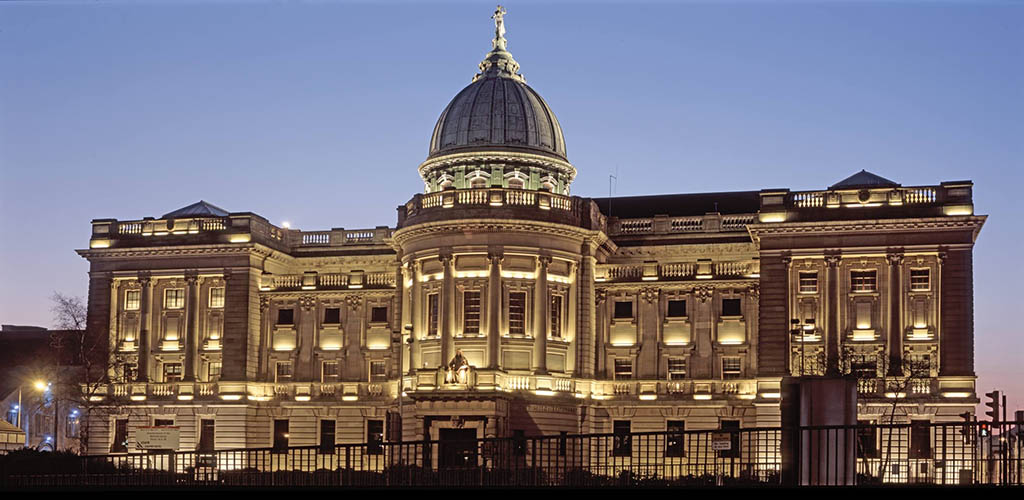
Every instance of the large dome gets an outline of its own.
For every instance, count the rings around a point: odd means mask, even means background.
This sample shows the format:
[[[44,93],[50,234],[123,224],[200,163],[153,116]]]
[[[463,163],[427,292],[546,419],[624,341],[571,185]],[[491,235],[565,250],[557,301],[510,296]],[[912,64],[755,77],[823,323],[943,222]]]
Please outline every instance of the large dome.
[[[491,50],[479,65],[480,71],[469,85],[456,95],[442,113],[434,129],[428,159],[446,154],[473,151],[518,151],[545,155],[567,160],[564,138],[559,124],[553,112],[540,95],[525,83],[525,78],[518,73],[519,66],[507,50],[501,13],[496,12],[496,31]]]
[[[560,125],[551,109],[539,94],[521,80],[495,75],[478,79],[458,93],[441,115],[435,127],[430,145],[429,157],[471,150],[513,150],[550,155],[566,160],[565,142]]]

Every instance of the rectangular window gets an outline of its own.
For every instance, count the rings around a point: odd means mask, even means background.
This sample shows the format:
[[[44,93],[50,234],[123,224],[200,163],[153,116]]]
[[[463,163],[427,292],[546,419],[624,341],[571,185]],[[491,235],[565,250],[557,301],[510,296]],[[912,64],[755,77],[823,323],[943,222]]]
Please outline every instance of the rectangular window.
[[[722,367],[723,379],[729,380],[730,379],[737,379],[742,377],[741,357],[722,357]]]
[[[427,336],[436,337],[439,333],[439,295],[435,293],[427,295],[427,321],[428,327]]]
[[[463,335],[478,335],[480,331],[481,305],[481,293],[478,291],[466,291],[463,295]]]
[[[287,381],[291,380],[292,376],[292,361],[278,361],[276,364],[276,381]]]
[[[294,309],[279,309],[278,312],[277,325],[294,325]]]
[[[371,307],[371,322],[378,323],[386,323],[388,320],[388,307]]]
[[[339,365],[338,361],[324,361],[322,365],[322,382],[335,382],[339,380]]]
[[[325,308],[324,313],[324,317],[323,324],[340,324],[340,308]]]
[[[184,301],[185,289],[166,289],[164,296],[164,307],[167,309],[182,309],[184,306]]]
[[[668,376],[669,380],[681,380],[686,378],[686,358],[668,358]]]
[[[930,290],[930,269],[912,269],[910,272],[910,289],[913,291],[926,291]]]
[[[873,426],[872,421],[866,420],[858,420],[857,438],[858,440],[858,458],[878,458],[879,454],[877,438],[877,428]]]
[[[552,295],[551,298],[550,314],[551,312],[550,325],[550,337],[557,338],[562,338],[562,311],[563,297],[560,295]]]
[[[667,317],[674,318],[683,317],[687,316],[686,300],[669,300],[668,303]]]
[[[208,363],[208,381],[212,382],[218,380],[221,375],[222,367],[222,362],[218,361],[213,361]]]
[[[211,308],[223,308],[225,300],[225,287],[210,287],[209,306]]]
[[[877,284],[876,271],[873,270],[869,271],[851,271],[851,283],[853,292],[875,292],[877,288]]]
[[[799,293],[818,293],[818,272],[800,272],[799,274],[798,289]]]
[[[174,419],[164,419],[156,418],[153,425],[157,427],[170,427],[174,426]]]
[[[336,425],[336,420],[320,420],[320,431],[319,454],[335,454],[335,439],[336,435],[335,431]]]
[[[515,456],[525,456],[526,452],[526,447],[525,430],[517,429],[513,431],[513,452]]]
[[[286,419],[275,419],[274,422],[273,447],[273,451],[277,453],[286,452],[289,445],[289,421]]]
[[[140,310],[140,304],[141,290],[127,290],[125,293],[125,303],[124,310]]]
[[[526,310],[526,292],[509,292],[509,334],[515,336],[521,336],[525,335]]]
[[[926,420],[912,420],[910,431],[910,449],[909,458],[914,459],[928,459],[932,458],[930,435],[930,422]]]
[[[215,419],[200,419],[199,436],[197,448],[197,451],[204,452],[213,452],[215,448]]]
[[[722,299],[722,316],[730,316],[728,317],[742,316],[741,307],[741,299]]]
[[[370,382],[382,382],[387,380],[386,365],[386,361],[370,361]]]
[[[877,377],[877,364],[874,358],[866,357],[862,357],[862,358],[851,361],[851,374],[858,379],[872,379]]]
[[[740,427],[740,421],[736,420],[722,420],[720,423],[720,430],[725,431],[730,431],[730,449],[719,451],[719,457],[726,458],[740,458],[740,435],[739,431]]]
[[[679,420],[669,420],[666,427],[667,433],[666,437],[665,454],[666,457],[685,457],[685,421]]]
[[[127,453],[128,429],[128,419],[116,419],[114,422],[114,435],[112,440],[111,451],[113,453]]]
[[[373,420],[367,420],[367,455],[382,455],[383,453],[384,420]]]
[[[137,369],[137,365],[134,363],[124,363],[121,365],[122,381],[126,383],[136,381],[138,372]]]
[[[614,380],[627,380],[632,379],[632,359],[616,358],[614,361]]]
[[[179,382],[182,380],[183,370],[181,363],[163,363],[164,373],[164,382]]]
[[[612,455],[616,457],[630,457],[632,454],[632,441],[630,433],[630,420],[615,420],[613,423],[613,444]]]
[[[633,312],[633,301],[616,301],[614,308],[614,319],[631,319],[634,317]]]

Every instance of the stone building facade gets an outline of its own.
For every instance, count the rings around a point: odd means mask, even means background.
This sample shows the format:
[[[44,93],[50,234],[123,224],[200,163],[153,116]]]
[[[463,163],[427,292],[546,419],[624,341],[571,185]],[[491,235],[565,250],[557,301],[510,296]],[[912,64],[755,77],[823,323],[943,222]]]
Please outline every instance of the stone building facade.
[[[308,231],[280,227],[251,212],[228,212],[203,201],[157,218],[94,220],[89,248],[78,252],[90,262],[88,333],[109,338],[109,383],[94,393],[88,445],[91,453],[131,451],[132,434],[139,425],[175,425],[181,428],[181,450],[428,439],[470,435],[482,437],[778,426],[783,377],[848,373],[858,378],[860,419],[884,420],[896,400],[896,420],[953,421],[976,404],[973,357],[972,246],[986,217],[974,215],[971,181],[907,187],[863,171],[823,190],[764,189],[760,191],[587,199],[569,194],[576,170],[568,159],[560,125],[546,102],[526,83],[506,46],[500,13],[492,46],[472,83],[456,95],[437,121],[427,159],[418,168],[425,190],[397,208],[397,224],[369,229]],[[470,367],[464,379],[450,383],[446,368],[460,350]]]

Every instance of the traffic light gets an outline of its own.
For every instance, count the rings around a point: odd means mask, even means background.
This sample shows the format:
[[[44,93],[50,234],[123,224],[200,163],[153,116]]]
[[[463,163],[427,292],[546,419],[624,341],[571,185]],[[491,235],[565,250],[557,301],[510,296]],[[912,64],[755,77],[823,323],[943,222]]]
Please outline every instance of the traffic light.
[[[982,437],[988,437],[990,434],[990,425],[987,423],[980,423],[979,426],[979,436]]]
[[[997,424],[1000,420],[1000,391],[994,391],[986,394],[986,396],[990,400],[985,404],[992,409],[986,412],[992,422]]]

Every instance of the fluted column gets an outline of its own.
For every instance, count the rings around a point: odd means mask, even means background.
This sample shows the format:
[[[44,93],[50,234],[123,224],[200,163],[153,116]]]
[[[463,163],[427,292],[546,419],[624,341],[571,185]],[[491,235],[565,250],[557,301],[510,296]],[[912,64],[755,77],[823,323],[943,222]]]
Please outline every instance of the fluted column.
[[[577,295],[579,292],[579,286],[577,278],[577,262],[570,263],[569,275],[570,285],[567,300],[567,320],[562,335],[564,340],[570,342],[570,348],[566,351],[567,358],[565,364],[566,371],[570,374],[574,374],[576,365],[576,351],[573,347],[577,345]]]
[[[138,276],[139,283],[142,287],[140,301],[140,326],[138,358],[137,382],[149,382],[150,376],[150,359],[151,341],[150,336],[152,300],[152,291],[153,285],[151,275],[148,271],[139,271]]]
[[[825,258],[827,269],[827,303],[828,307],[827,318],[828,323],[826,333],[826,376],[838,376],[840,373],[838,361],[839,355],[838,311],[839,307],[839,265],[841,261],[841,254],[837,251],[826,254]]]
[[[404,364],[408,364],[410,369],[413,367],[411,359],[411,349],[407,350],[406,334],[411,336],[412,332],[406,329],[406,325],[411,325],[410,296],[411,289],[407,285],[411,275],[411,265],[407,262],[401,265],[399,269],[397,288],[399,294],[401,311],[400,313],[399,338],[399,344],[400,356]],[[406,372],[405,366],[399,366],[398,369],[400,376]]]
[[[534,314],[534,326],[533,330],[534,342],[533,371],[539,374],[547,374],[547,367],[546,362],[550,315],[550,302],[547,279],[548,268],[552,260],[550,256],[542,255],[537,258],[537,269],[535,275]]]
[[[186,344],[184,374],[184,381],[196,381],[198,374],[197,364],[198,354],[198,339],[197,330],[199,307],[199,279],[197,271],[193,270],[185,272],[186,290],[186,325],[185,340]]]
[[[889,264],[889,273],[888,292],[890,300],[890,315],[888,333],[889,363],[888,376],[901,376],[903,372],[903,355],[901,308],[902,293],[901,280],[901,267],[904,257],[902,249],[889,251],[886,256]]]
[[[501,274],[501,264],[503,257],[500,251],[491,251],[488,256],[489,261],[488,292],[487,310],[488,324],[487,330],[488,362],[488,368],[493,369],[499,368],[500,350],[500,340],[501,336],[500,325],[502,295]]]
[[[439,258],[443,268],[443,283],[441,325],[441,338],[442,342],[441,363],[445,367],[454,355],[454,335],[453,337],[456,296],[456,292],[453,271],[453,256],[449,253],[440,255]]]
[[[410,345],[411,354],[410,359],[410,375],[414,375],[416,370],[422,366],[421,344],[420,340],[423,333],[423,325],[422,318],[424,309],[421,278],[422,270],[422,266],[420,262],[416,260],[411,260],[412,290],[412,295],[410,299],[410,316],[413,327],[412,338]]]

